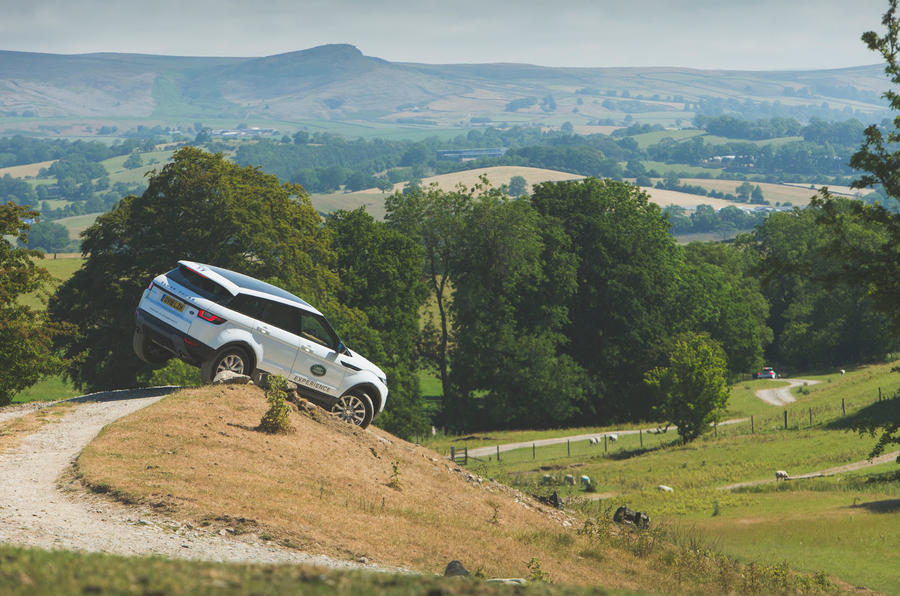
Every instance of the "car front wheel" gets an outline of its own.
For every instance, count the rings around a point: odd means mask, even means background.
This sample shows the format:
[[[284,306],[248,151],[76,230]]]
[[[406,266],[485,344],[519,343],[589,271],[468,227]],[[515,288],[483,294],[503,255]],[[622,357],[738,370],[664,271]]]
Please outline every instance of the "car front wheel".
[[[374,412],[372,401],[366,393],[359,391],[352,391],[340,397],[331,409],[331,412],[336,413],[341,419],[354,424],[362,428],[366,428],[371,422],[373,418]]]
[[[202,363],[201,368],[201,379],[204,384],[210,384],[218,373],[226,371],[233,372],[237,374],[250,375],[252,372],[248,355],[244,349],[237,347],[230,347],[217,352],[213,357]]]

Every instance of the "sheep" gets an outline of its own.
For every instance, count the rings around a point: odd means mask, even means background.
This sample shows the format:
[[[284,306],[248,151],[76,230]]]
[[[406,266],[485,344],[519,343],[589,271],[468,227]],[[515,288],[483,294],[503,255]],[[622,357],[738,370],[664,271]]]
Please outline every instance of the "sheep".
[[[661,484],[656,487],[658,491],[663,492],[671,493],[675,491],[674,490],[673,488],[666,485]]]
[[[844,376],[846,372],[845,369],[841,369],[840,372],[841,376]]]
[[[546,474],[542,476],[541,483],[543,485],[550,485],[554,483],[554,478],[550,475],[546,475]]]
[[[776,481],[781,480],[788,480],[789,476],[787,472],[782,470],[777,470],[775,473]]]
[[[599,442],[597,438],[595,437],[590,437],[589,440],[589,444],[593,445],[597,445]]]
[[[565,475],[564,480],[564,484],[573,485],[575,484],[574,476],[570,475]]]
[[[589,476],[585,475],[581,475],[579,481],[580,479],[580,484],[583,486],[590,486],[591,482],[591,478]]]
[[[609,441],[610,441],[614,442],[618,440],[618,435],[615,433],[609,433],[607,436]]]

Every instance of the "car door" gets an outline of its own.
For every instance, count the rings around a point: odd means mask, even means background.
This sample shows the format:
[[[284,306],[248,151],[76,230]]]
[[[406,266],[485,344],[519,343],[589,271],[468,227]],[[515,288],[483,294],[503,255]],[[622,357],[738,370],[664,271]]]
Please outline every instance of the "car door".
[[[300,343],[298,334],[300,327],[300,311],[296,307],[257,296],[239,294],[229,306],[251,318],[248,330],[256,341],[262,348],[262,356],[256,367],[271,374],[281,375],[286,378],[290,376]]]
[[[291,377],[294,382],[331,396],[339,396],[348,370],[341,364],[337,350],[338,338],[323,317],[305,311],[301,312],[301,325],[298,350]]]

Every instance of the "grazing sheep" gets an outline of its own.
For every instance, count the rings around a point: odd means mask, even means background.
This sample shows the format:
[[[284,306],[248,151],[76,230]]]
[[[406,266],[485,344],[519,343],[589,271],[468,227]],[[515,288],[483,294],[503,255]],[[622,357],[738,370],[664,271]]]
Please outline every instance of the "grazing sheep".
[[[591,483],[591,479],[589,476],[585,475],[581,475],[579,481],[580,479],[580,484],[584,486],[589,486]]]
[[[564,484],[573,485],[575,484],[574,476],[570,475],[565,475],[564,480]]]
[[[550,475],[546,475],[546,474],[542,476],[541,483],[543,485],[550,485],[554,483],[554,478]]]
[[[779,470],[775,472],[776,481],[781,480],[785,480],[789,479],[789,476],[787,472],[782,470]]]
[[[607,435],[607,436],[609,440],[610,441],[614,442],[618,440],[618,435],[615,433],[611,433]]]
[[[846,372],[845,369],[841,369],[840,372],[841,376],[844,376]]]
[[[592,445],[596,445],[600,442],[599,441],[596,437],[590,437],[589,439],[589,443]]]
[[[658,491],[663,492],[671,493],[675,491],[674,490],[673,488],[666,485],[659,485],[656,487]]]

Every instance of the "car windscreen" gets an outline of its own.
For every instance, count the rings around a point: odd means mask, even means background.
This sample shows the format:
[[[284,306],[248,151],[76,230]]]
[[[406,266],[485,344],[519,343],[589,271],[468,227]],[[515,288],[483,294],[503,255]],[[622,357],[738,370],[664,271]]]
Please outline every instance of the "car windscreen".
[[[192,270],[183,265],[180,265],[176,268],[165,275],[174,282],[192,291],[205,298],[226,306],[233,299],[233,295],[224,287]]]

